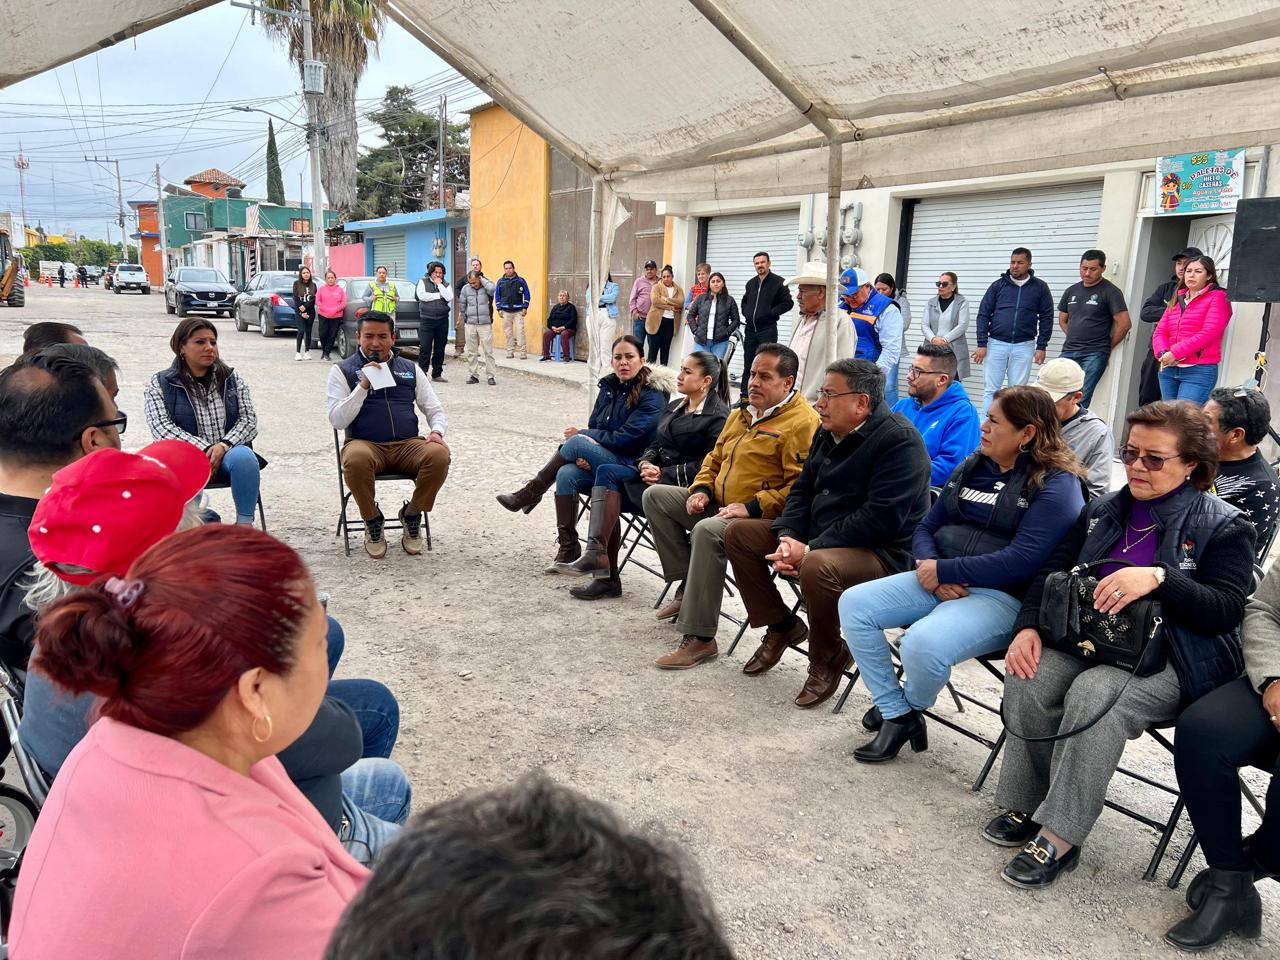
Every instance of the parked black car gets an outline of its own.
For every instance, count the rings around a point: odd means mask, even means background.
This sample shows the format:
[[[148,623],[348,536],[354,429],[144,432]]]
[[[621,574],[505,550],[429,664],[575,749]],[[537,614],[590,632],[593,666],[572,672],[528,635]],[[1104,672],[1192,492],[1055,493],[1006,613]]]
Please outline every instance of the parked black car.
[[[85,267],[86,271],[84,279],[86,284],[99,284],[103,275],[103,268],[99,266],[90,266]]]
[[[237,331],[247,331],[250,325],[257,325],[262,336],[273,337],[279,329],[296,330],[297,324],[292,287],[297,274],[284,271],[265,271],[252,278],[235,298],[234,315]],[[318,335],[318,331],[313,330],[313,337]]]
[[[357,320],[360,313],[368,310],[372,300],[373,277],[344,278],[338,282],[345,284],[347,298],[343,324],[340,328],[335,343],[335,348],[341,357],[346,357],[355,351],[357,340]],[[395,320],[396,345],[417,347],[419,343],[419,321],[415,281],[397,277],[388,279],[395,285],[398,296]]]
[[[214,268],[185,266],[179,267],[166,278],[164,292],[166,312],[184,317],[190,312],[208,312],[217,315],[231,315],[235,297],[235,289],[221,272]],[[115,282],[119,284],[120,276],[118,269]]]

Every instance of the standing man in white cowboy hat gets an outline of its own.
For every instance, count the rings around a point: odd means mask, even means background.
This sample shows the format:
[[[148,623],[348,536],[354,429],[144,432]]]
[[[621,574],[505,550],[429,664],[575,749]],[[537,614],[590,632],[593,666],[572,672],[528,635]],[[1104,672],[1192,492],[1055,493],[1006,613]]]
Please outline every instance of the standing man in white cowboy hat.
[[[824,383],[827,366],[836,360],[851,358],[853,354],[853,327],[851,321],[837,312],[826,312],[826,263],[818,261],[805,263],[798,275],[785,280],[786,286],[797,285],[797,299],[800,315],[793,328],[789,346],[799,357],[799,370],[795,387],[811,404],[815,403]],[[828,356],[828,325],[831,321],[836,323],[836,356]]]

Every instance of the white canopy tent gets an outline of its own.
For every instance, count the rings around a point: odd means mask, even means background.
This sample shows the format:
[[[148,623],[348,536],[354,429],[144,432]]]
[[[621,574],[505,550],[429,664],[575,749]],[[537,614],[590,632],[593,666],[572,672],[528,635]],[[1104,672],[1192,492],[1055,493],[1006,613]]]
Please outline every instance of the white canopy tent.
[[[1280,141],[1280,0],[1237,0],[1210,9],[1192,0],[1042,0],[1034,4],[998,0],[685,0],[387,0],[391,17],[595,178],[591,248],[592,289],[600,290],[609,260],[614,226],[626,216],[621,200],[727,199],[828,191],[828,236],[834,236],[841,189],[990,176],[1173,153],[1206,145],[1253,146]],[[1,86],[206,5],[212,0],[61,0],[28,22],[15,0],[0,0],[6,37]],[[593,329],[590,364],[599,371],[612,330]],[[837,267],[833,257],[829,267],[829,303]]]

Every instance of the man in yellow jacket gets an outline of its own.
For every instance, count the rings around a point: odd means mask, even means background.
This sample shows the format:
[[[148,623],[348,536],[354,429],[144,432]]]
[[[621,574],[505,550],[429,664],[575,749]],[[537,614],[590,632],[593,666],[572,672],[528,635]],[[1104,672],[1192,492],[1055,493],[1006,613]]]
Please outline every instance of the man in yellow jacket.
[[[691,487],[653,485],[644,492],[643,503],[667,582],[685,581],[675,600],[658,612],[659,620],[674,617],[683,638],[677,648],[654,662],[662,669],[687,669],[719,654],[715,639],[727,568],[724,537],[728,524],[738,518],[777,518],[781,513],[792,484],[800,474],[820,420],[818,414],[795,388],[799,359],[791,349],[776,343],[757,347],[748,383],[748,404],[732,412]]]

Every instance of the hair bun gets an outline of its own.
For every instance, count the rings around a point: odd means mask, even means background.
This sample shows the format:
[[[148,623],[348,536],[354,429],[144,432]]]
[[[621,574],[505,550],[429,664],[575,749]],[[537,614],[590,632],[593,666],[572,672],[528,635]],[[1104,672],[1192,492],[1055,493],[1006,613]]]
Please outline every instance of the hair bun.
[[[74,592],[53,603],[41,616],[35,639],[37,650],[33,664],[62,687],[74,693],[89,692],[108,699],[118,698],[123,692],[127,677],[137,662],[136,648],[128,610],[105,592],[105,585],[97,584],[92,587]]]

